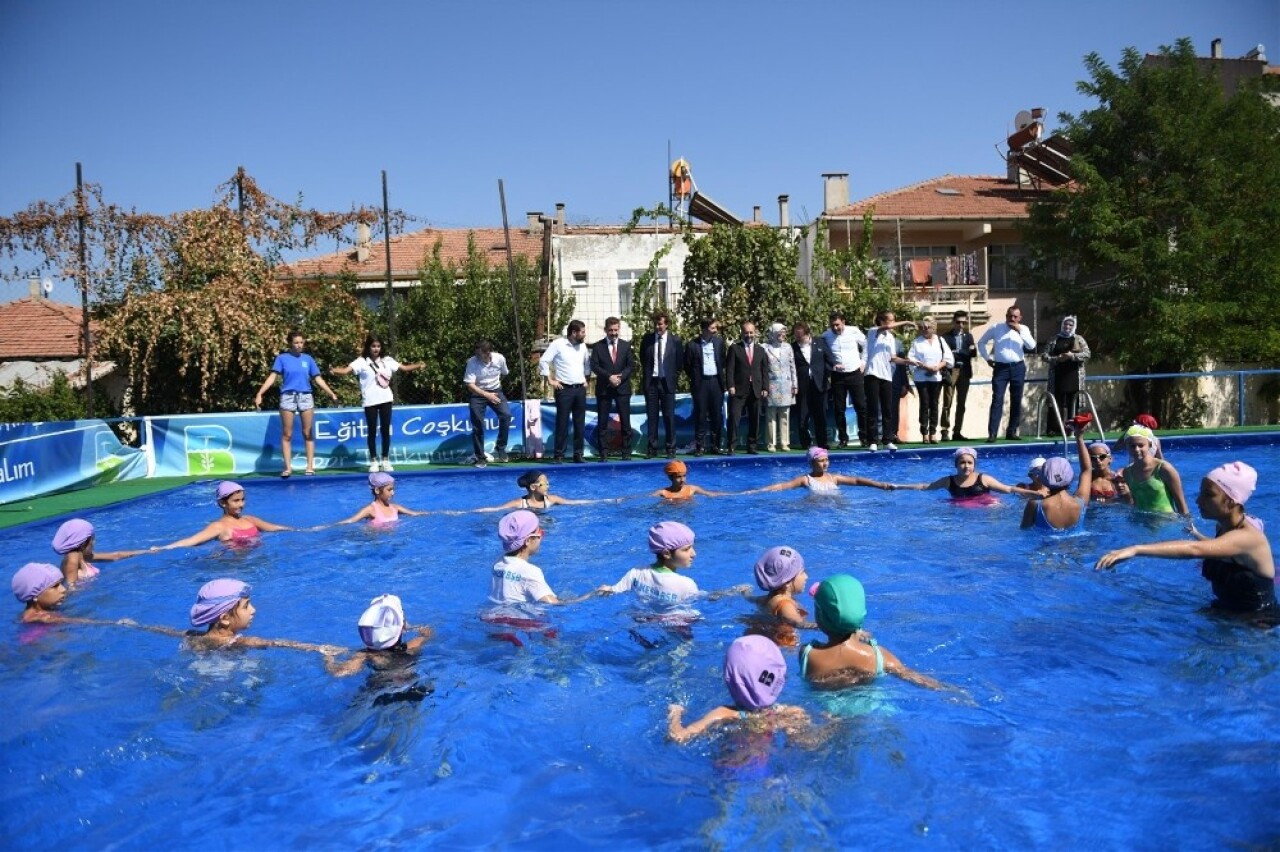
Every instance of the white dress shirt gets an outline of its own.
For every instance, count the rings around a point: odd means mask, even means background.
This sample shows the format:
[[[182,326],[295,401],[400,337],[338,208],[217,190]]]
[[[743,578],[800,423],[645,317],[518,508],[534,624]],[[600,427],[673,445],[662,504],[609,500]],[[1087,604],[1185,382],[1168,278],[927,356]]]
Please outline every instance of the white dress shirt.
[[[540,358],[539,367],[542,376],[549,378],[551,369],[554,365],[556,379],[563,384],[570,385],[585,384],[587,372],[589,368],[589,350],[585,343],[572,344],[567,338],[557,338],[547,349]]]
[[[474,355],[469,359],[465,367],[463,381],[464,385],[474,385],[482,390],[493,392],[501,389],[501,377],[508,375],[509,371],[504,355],[493,351],[490,355],[490,360],[487,364]]]
[[[863,368],[863,359],[862,352],[867,348],[867,338],[858,327],[846,325],[842,333],[837,335],[830,329],[824,332],[823,336],[832,352],[836,366],[833,371],[839,373],[846,373],[855,372]]]
[[[1025,352],[1034,351],[1036,343],[1025,324],[1020,324],[1017,330],[1012,329],[1007,323],[998,323],[988,328],[978,342],[977,347],[980,357],[1000,363],[1011,364],[1025,361]],[[992,356],[987,355],[989,342],[994,342],[994,352]]]

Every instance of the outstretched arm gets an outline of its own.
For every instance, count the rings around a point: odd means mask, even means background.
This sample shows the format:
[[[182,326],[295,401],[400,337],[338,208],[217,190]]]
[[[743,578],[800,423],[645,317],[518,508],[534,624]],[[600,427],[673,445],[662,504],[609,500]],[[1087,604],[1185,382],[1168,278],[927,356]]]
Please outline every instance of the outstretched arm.
[[[839,475],[835,475],[836,482],[842,485],[874,487],[883,490],[895,490],[898,486],[892,484],[857,476]]]
[[[670,704],[668,708],[668,735],[674,741],[682,744],[699,735],[713,725],[733,719],[737,716],[737,712],[731,708],[723,706],[716,707],[701,718],[686,727],[682,722],[684,707],[676,704]]]
[[[944,476],[930,483],[896,484],[891,484],[891,490],[915,490],[920,491],[946,488],[950,480],[950,476]]]
[[[1139,556],[1176,559],[1231,558],[1241,556],[1249,551],[1249,531],[1237,529],[1228,532],[1219,537],[1196,540],[1175,540],[1130,546],[1110,551],[1102,556],[1095,565],[1095,569],[1113,568],[1119,562]]]
[[[773,492],[788,490],[804,487],[806,483],[806,476],[801,476],[790,480],[765,487],[739,492],[742,494],[751,494]]]
[[[175,541],[167,545],[162,546],[160,549],[170,549],[195,546],[209,541],[218,537],[222,531],[221,523],[216,521],[209,524],[205,529],[198,533],[183,539]]]
[[[691,493],[704,496],[711,497],[730,496],[728,492],[711,491],[696,485],[689,485]]]
[[[979,474],[981,481],[991,490],[1006,494],[1014,494],[1025,497],[1036,498],[1040,498],[1044,496],[1038,492],[1018,486],[1010,486],[1003,483],[991,476],[986,474]]]
[[[372,504],[368,504],[352,516],[336,523],[338,525],[352,524],[368,518],[372,516]]]
[[[432,512],[421,510],[414,510],[395,503],[394,507],[398,513],[412,517],[429,515]]]
[[[284,531],[293,531],[294,528],[269,522],[254,516],[243,516],[245,520],[249,521],[255,525],[259,531],[267,532]]]

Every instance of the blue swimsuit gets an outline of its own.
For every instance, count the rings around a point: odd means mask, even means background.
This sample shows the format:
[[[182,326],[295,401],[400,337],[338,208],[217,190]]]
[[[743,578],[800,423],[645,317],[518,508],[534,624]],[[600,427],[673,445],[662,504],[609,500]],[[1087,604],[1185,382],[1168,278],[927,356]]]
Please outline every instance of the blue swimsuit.
[[[1044,513],[1042,502],[1037,502],[1036,507],[1033,528],[1039,529],[1052,532],[1065,532],[1073,530],[1082,530],[1085,520],[1087,505],[1082,505],[1079,517],[1077,523],[1072,527],[1059,529],[1051,525]]]
[[[874,639],[867,644],[870,644],[875,654],[876,664],[874,675],[878,676],[884,673],[884,664],[882,651]],[[803,679],[807,674],[808,657],[814,643],[810,642],[802,646],[800,652],[801,673]]]

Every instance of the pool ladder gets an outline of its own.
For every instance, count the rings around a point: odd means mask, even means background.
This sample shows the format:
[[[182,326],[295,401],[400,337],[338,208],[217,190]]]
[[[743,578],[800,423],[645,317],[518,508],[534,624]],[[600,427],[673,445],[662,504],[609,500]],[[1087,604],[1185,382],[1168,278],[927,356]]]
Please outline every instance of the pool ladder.
[[[1064,450],[1064,455],[1070,458],[1070,442],[1066,436],[1065,424],[1060,410],[1055,399],[1047,394],[1041,399],[1037,412],[1036,422],[1037,428],[1037,440],[1041,439],[1044,435],[1046,409],[1050,410],[1063,438]],[[1088,412],[1092,414],[1092,424],[1097,430],[1101,441],[1107,440],[1094,402],[1091,395],[1086,391],[1077,391],[1071,398],[1071,405],[1078,412],[1082,403]]]

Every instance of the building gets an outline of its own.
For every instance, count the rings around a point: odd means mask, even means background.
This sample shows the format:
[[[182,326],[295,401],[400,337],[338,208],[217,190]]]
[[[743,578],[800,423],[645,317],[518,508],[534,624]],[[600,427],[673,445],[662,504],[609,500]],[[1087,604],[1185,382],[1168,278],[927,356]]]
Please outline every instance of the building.
[[[67,376],[72,387],[82,387],[84,383],[84,354],[83,317],[82,308],[47,299],[41,290],[39,280],[32,280],[30,295],[0,305],[0,388],[12,387],[19,379],[28,387],[41,388],[48,387],[58,373]],[[92,377],[96,381],[113,374],[116,364],[108,361],[93,361]],[[98,323],[90,322],[90,335],[98,333]],[[121,388],[116,388],[110,396],[118,402]]]

